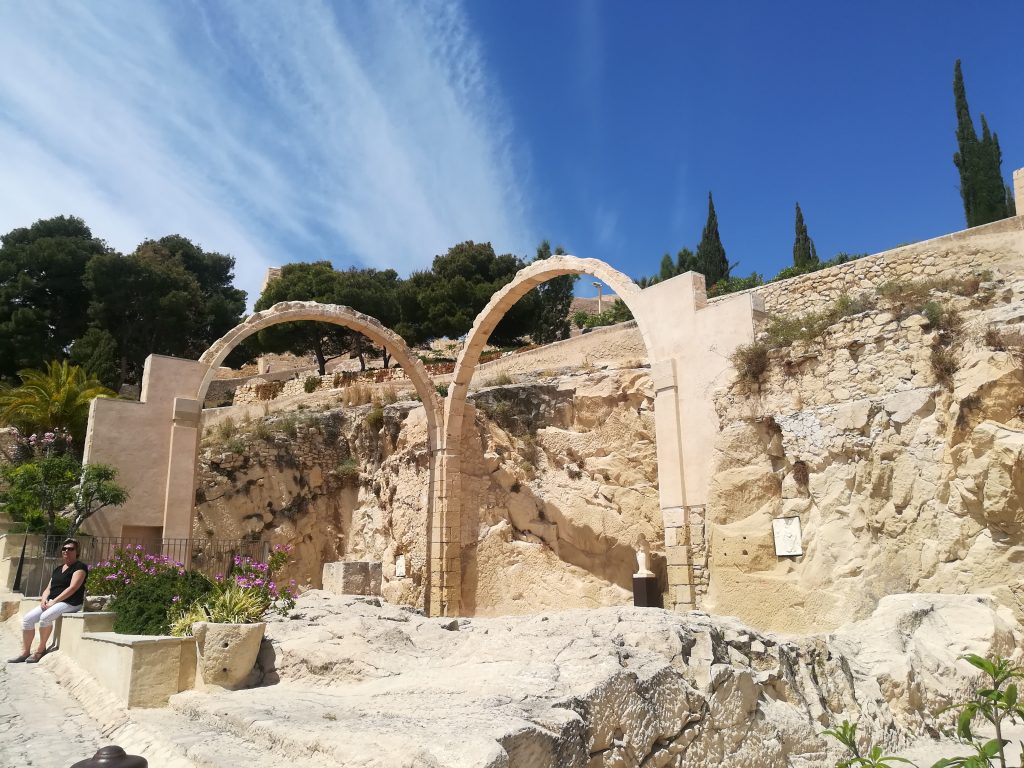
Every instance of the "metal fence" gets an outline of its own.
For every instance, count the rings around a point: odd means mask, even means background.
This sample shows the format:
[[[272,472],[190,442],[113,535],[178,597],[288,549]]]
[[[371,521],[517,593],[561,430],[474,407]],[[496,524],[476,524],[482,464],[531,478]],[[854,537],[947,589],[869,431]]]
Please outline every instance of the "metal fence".
[[[77,557],[91,568],[110,560],[118,550],[130,550],[144,554],[161,555],[185,567],[210,577],[230,573],[235,556],[248,557],[266,563],[270,553],[270,543],[246,540],[182,539],[151,539],[124,537],[96,537],[77,535],[76,539],[81,547]],[[60,549],[65,536],[31,536],[26,538],[26,543],[17,569],[21,572],[20,592],[26,596],[37,597],[49,581],[53,569],[61,562]]]

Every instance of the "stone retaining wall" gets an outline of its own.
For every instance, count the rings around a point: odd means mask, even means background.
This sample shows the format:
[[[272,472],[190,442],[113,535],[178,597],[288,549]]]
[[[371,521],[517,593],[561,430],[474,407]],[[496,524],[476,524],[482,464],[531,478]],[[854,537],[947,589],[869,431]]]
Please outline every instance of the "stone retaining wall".
[[[776,315],[799,315],[825,309],[843,294],[853,294],[874,289],[886,282],[897,280],[910,280],[928,277],[951,277],[994,267],[1008,259],[1019,259],[1024,246],[1024,216],[1018,216],[944,236],[889,250],[817,272],[769,284],[750,290],[764,297],[766,312]],[[725,297],[708,300],[713,303]]]

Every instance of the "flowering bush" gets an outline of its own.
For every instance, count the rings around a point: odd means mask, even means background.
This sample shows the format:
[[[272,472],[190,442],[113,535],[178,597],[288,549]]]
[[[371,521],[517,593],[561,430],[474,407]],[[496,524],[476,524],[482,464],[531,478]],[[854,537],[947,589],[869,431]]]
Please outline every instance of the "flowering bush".
[[[275,610],[283,615],[294,606],[296,593],[295,583],[291,580],[286,586],[275,579],[287,561],[290,548],[275,545],[266,564],[248,556],[234,556],[232,564],[232,569],[226,577],[217,576],[212,592],[181,609],[171,608],[170,630],[173,635],[190,635],[194,623],[198,621],[221,623],[256,623],[270,610]]]
[[[90,568],[85,588],[89,594],[119,596],[145,575],[155,576],[159,573],[175,573],[184,577],[185,571],[184,565],[164,555],[157,555],[145,552],[144,547],[140,544],[117,549],[108,561],[102,562]]]

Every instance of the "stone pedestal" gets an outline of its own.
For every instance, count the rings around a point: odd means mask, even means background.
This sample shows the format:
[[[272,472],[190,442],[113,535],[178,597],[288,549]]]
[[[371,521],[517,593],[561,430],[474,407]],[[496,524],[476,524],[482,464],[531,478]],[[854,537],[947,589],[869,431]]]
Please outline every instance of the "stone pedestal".
[[[380,596],[382,585],[382,566],[381,562],[359,561],[338,561],[324,564],[322,574],[323,590],[336,594],[374,596]]]
[[[633,586],[634,606],[639,607],[661,607],[661,593],[658,587],[657,578],[654,574],[649,575],[633,575]]]

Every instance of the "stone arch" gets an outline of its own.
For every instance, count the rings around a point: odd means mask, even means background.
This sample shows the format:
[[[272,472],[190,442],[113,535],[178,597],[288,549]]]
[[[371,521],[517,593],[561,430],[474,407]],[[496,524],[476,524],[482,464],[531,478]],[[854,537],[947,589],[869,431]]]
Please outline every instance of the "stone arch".
[[[208,389],[221,363],[235,346],[261,329],[284,322],[309,321],[334,323],[364,334],[374,343],[384,347],[406,372],[425,408],[430,456],[427,501],[424,529],[428,537],[426,572],[424,583],[425,608],[430,609],[432,593],[440,579],[431,566],[430,533],[436,526],[434,516],[439,505],[438,499],[439,481],[443,474],[441,450],[442,414],[441,402],[430,376],[420,359],[411,352],[403,339],[376,319],[346,306],[330,305],[309,301],[289,301],[276,304],[270,308],[253,314],[210,346],[198,361],[202,377],[195,395],[195,403],[200,410]],[[191,479],[190,494],[194,492],[198,440],[191,454],[191,466],[175,468],[172,450],[172,464],[169,471],[169,477],[187,477]]]
[[[275,304],[270,308],[253,314],[211,345],[200,358],[199,363],[206,367],[196,398],[199,402],[203,401],[219,366],[235,346],[258,331],[277,324],[305,320],[338,324],[360,332],[376,344],[384,347],[406,372],[424,405],[428,427],[428,445],[433,453],[440,447],[441,409],[440,401],[429,374],[421,361],[411,352],[403,339],[374,318],[345,306],[323,304],[311,301],[288,301]]]
[[[508,310],[532,289],[556,277],[571,274],[587,274],[595,276],[608,284],[633,313],[645,345],[651,365],[655,364],[655,350],[646,317],[637,300],[641,290],[629,277],[600,260],[561,255],[535,262],[519,271],[512,280],[495,294],[476,318],[458,358],[444,406],[444,433],[442,437],[445,479],[440,500],[440,526],[432,530],[431,549],[440,555],[435,565],[442,577],[440,588],[434,591],[431,613],[451,615],[460,613],[461,597],[461,536],[462,502],[459,485],[461,478],[461,433],[469,385],[489,336]]]

